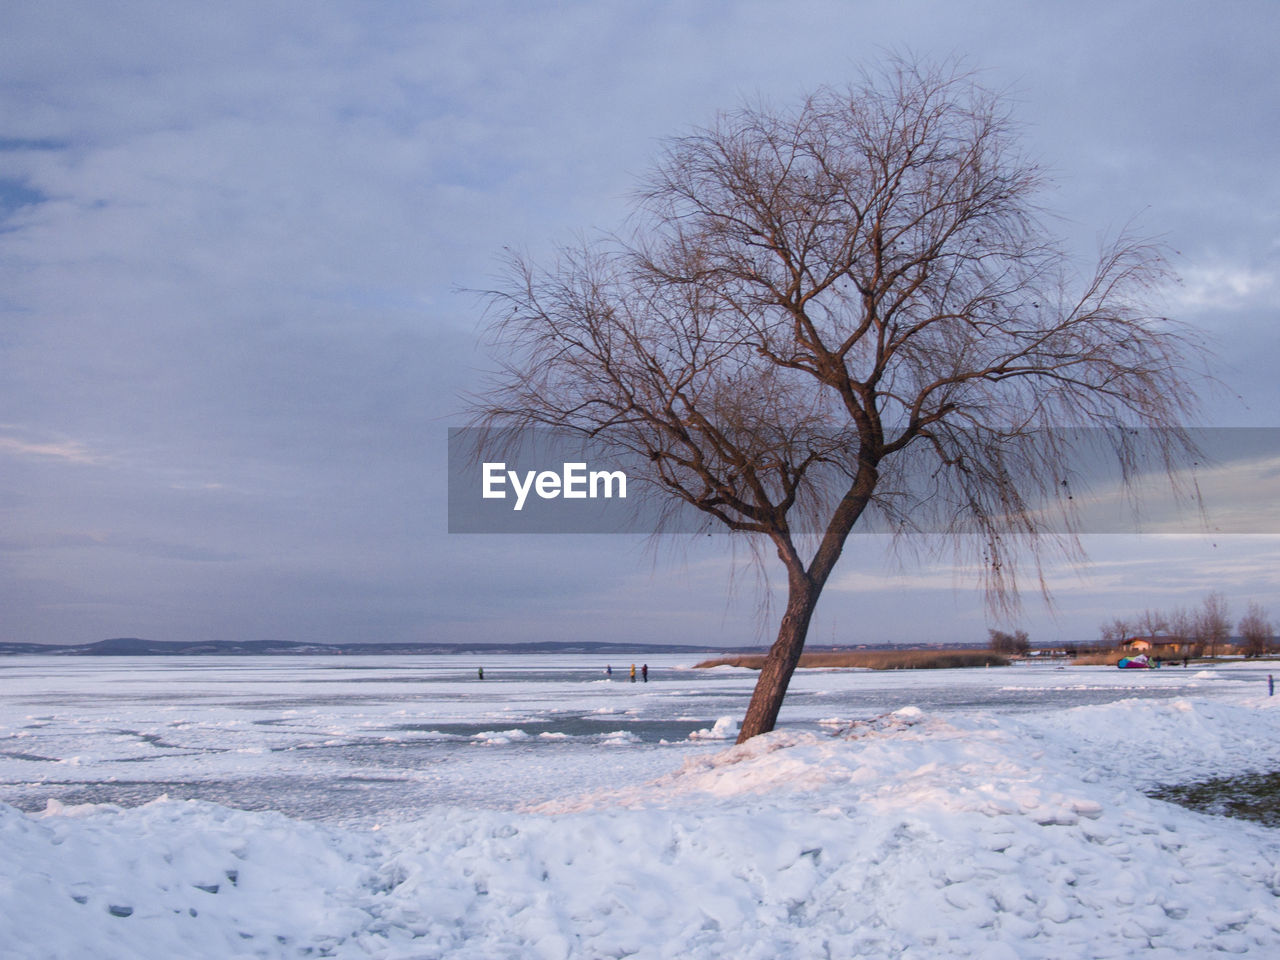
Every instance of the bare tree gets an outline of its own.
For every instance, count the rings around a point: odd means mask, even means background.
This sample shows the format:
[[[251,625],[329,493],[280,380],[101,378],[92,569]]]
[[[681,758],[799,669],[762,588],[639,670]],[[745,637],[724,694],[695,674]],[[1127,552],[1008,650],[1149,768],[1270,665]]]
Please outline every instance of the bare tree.
[[[1043,505],[1070,510],[1061,492],[1071,450],[1060,425],[1106,427],[1122,464],[1132,463],[1135,428],[1154,428],[1155,453],[1169,470],[1191,448],[1180,426],[1191,400],[1185,337],[1145,306],[1147,293],[1164,275],[1159,248],[1127,237],[1105,246],[1095,267],[1081,277],[1038,215],[1041,171],[1020,154],[1003,100],[960,71],[900,62],[848,89],[821,89],[792,109],[741,108],[710,126],[670,140],[639,192],[631,234],[566,247],[548,268],[514,256],[489,314],[504,365],[478,403],[478,423],[511,427],[549,426],[578,432],[609,448],[640,456],[648,481],[674,504],[688,504],[777,555],[786,571],[789,598],[741,728],[740,741],[773,728],[818,600],[856,524],[873,514],[895,532],[931,529],[980,561],[987,597],[997,609],[1015,605],[1018,563],[1032,562],[1044,588],[1040,552],[1047,547],[1078,558],[1078,545]]]
[[[1194,632],[1194,615],[1183,607],[1174,607],[1166,617],[1170,633],[1185,640],[1189,640]]]
[[[1199,610],[1194,616],[1196,639],[1198,643],[1207,648],[1209,657],[1214,658],[1230,635],[1230,623],[1226,598],[1220,593],[1215,591],[1206,595]]]
[[[1263,607],[1255,602],[1250,602],[1246,613],[1239,622],[1237,628],[1243,642],[1244,652],[1247,657],[1263,656],[1269,653],[1274,636],[1274,629]]]
[[[1133,634],[1133,630],[1129,622],[1119,618],[1116,618],[1100,626],[1100,640],[1103,647],[1108,648],[1114,648],[1118,647]]]
[[[1139,628],[1146,637],[1154,637],[1168,630],[1168,618],[1163,612],[1150,609],[1146,609],[1138,620]]]
[[[994,629],[988,629],[990,650],[996,653],[1019,656],[1024,656],[1030,652],[1031,646],[1027,632],[1020,629],[1010,632]]]
[[[1181,644],[1181,652],[1184,657],[1191,655],[1196,656],[1202,656],[1203,650],[1196,642],[1195,615],[1183,607],[1176,607],[1168,615],[1169,630],[1174,637],[1178,638]]]

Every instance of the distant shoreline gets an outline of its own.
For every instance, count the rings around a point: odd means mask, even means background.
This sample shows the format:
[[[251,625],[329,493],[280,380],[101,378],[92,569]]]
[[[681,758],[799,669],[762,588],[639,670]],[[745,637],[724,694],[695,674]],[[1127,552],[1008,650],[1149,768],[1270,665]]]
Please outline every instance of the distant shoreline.
[[[964,649],[908,650],[865,650],[834,652],[811,652],[802,654],[798,666],[802,668],[858,668],[878,670],[1005,666],[1011,662],[1008,658],[984,649],[968,648]],[[695,665],[695,669],[722,666],[744,667],[757,670],[761,669],[766,659],[765,654],[748,654],[735,656],[724,656],[703,661]]]
[[[725,649],[703,645],[552,641],[521,643],[481,643],[459,644],[433,643],[384,643],[378,642],[334,644],[280,641],[156,641],[137,638],[115,638],[83,644],[49,644],[0,642],[0,655],[106,656],[292,656],[395,655],[499,655],[544,653],[593,655],[692,654],[705,655],[755,651],[760,648]]]
[[[746,660],[764,660],[767,646],[717,647],[710,645],[576,641],[539,641],[520,643],[353,642],[340,644],[266,640],[168,641],[133,638],[115,638],[80,644],[43,644],[27,642],[0,642],[0,655],[97,656],[231,656],[460,655],[487,656],[533,654],[579,654],[583,656],[632,656],[666,654],[695,654],[719,659],[704,664],[730,663],[747,666]],[[825,646],[813,648],[802,656],[801,665],[841,666],[862,664],[813,663],[811,658],[840,657],[864,657],[887,653],[937,656],[970,651],[966,648],[941,645],[928,648],[883,644],[855,649]]]

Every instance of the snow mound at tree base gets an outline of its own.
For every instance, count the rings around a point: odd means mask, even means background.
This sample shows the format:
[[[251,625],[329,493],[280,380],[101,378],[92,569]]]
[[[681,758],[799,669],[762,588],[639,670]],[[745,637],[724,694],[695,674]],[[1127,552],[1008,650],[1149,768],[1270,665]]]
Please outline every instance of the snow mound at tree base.
[[[209,957],[493,958],[724,957],[1204,957],[1226,953],[1280,956],[1280,839],[1266,827],[1199,814],[1148,798],[1142,787],[1154,781],[1279,766],[1280,714],[1265,700],[1236,703],[1130,701],[1021,718],[972,713],[941,717],[909,709],[846,727],[831,736],[778,732],[700,759],[651,784],[522,812],[446,808],[418,821],[360,832],[193,802],[158,801],[133,809],[51,806],[39,816],[0,806],[0,941],[15,957]]]

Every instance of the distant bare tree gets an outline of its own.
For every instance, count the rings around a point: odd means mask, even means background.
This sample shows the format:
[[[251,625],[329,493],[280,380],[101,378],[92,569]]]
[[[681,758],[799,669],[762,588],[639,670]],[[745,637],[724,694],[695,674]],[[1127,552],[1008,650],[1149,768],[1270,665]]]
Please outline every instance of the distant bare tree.
[[[1133,628],[1129,622],[1119,618],[1116,618],[1100,626],[1100,640],[1103,647],[1112,648],[1118,647],[1133,634]]]
[[[1019,629],[1011,633],[995,629],[989,629],[989,646],[993,652],[1007,655],[1024,656],[1030,652],[1031,647],[1028,635],[1026,631]]]
[[[1256,602],[1250,602],[1246,613],[1238,623],[1237,630],[1242,639],[1245,656],[1250,657],[1264,656],[1269,653],[1274,635],[1274,629],[1267,617],[1265,609]]]
[[[1159,611],[1146,609],[1138,620],[1138,627],[1142,634],[1148,637],[1153,637],[1168,630],[1168,620],[1166,615]]]
[[[1194,631],[1193,616],[1185,607],[1175,607],[1166,615],[1166,619],[1170,633],[1178,637],[1187,638],[1191,637]]]
[[[1170,611],[1167,617],[1170,633],[1182,642],[1182,652],[1184,656],[1189,655],[1199,656],[1203,655],[1203,649],[1196,642],[1196,632],[1194,615],[1184,607],[1177,607]]]
[[[1171,470],[1191,448],[1180,426],[1192,400],[1186,338],[1146,306],[1146,294],[1165,277],[1159,248],[1125,236],[1107,246],[1082,278],[1037,216],[1041,171],[1021,155],[1002,99],[957,70],[899,63],[849,89],[821,89],[792,109],[741,108],[708,127],[671,140],[642,186],[630,234],[568,247],[545,269],[517,256],[492,300],[493,335],[504,365],[478,402],[477,423],[508,428],[550,426],[592,437],[596,444],[642,458],[647,480],[674,503],[688,504],[777,555],[787,574],[788,596],[781,623],[742,724],[740,741],[773,728],[818,600],[856,524],[873,514],[894,531],[935,530],[979,561],[992,606],[1009,610],[1016,601],[1015,566],[1030,559],[1045,588],[1039,557],[1046,546],[1079,558],[1078,544],[1043,507],[1070,511],[1062,486],[1072,450],[1061,425],[1106,427],[1122,464],[1133,464],[1135,428],[1150,427],[1158,461]]]
[[[1200,609],[1194,616],[1195,632],[1196,641],[1203,647],[1207,649],[1209,658],[1216,657],[1220,648],[1229,637],[1231,625],[1228,615],[1228,606],[1225,598],[1221,593],[1214,591],[1205,596]]]

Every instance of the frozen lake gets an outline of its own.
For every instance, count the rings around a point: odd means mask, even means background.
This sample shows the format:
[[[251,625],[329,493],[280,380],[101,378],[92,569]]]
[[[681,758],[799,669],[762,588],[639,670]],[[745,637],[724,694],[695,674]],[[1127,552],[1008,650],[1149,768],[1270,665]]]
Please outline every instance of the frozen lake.
[[[755,674],[729,668],[696,672],[689,657],[649,657],[650,683],[627,683],[628,660],[613,669],[568,657],[531,656],[486,659],[484,682],[469,658],[0,658],[0,956],[117,960],[334,957],[367,960],[579,958],[973,957],[1150,957],[1161,960],[1280,956],[1280,832],[1260,824],[1188,809],[1150,796],[1153,785],[1280,771],[1280,700],[1267,696],[1267,664],[1226,663],[1146,672],[1049,664],[947,671],[799,672],[779,732],[734,748],[697,734],[743,712]]]
[[[453,805],[513,809],[594,790],[639,784],[677,768],[687,758],[722,749],[726,742],[702,736],[722,717],[741,718],[754,683],[754,672],[730,668],[693,670],[693,655],[649,656],[650,682],[627,682],[629,662],[615,662],[610,680],[603,663],[565,655],[526,655],[477,660],[463,657],[72,658],[32,656],[0,658],[0,800],[26,811],[43,809],[48,800],[137,806],[165,794],[174,799],[202,799],[250,810],[275,809],[297,818],[358,825],[411,821],[430,808]],[[1266,689],[1267,667],[1242,664],[1140,671],[1030,663],[1006,668],[883,672],[839,670],[797,671],[780,724],[795,729],[827,728],[913,705],[933,713],[980,711],[1019,713],[1132,699],[1230,697]]]

